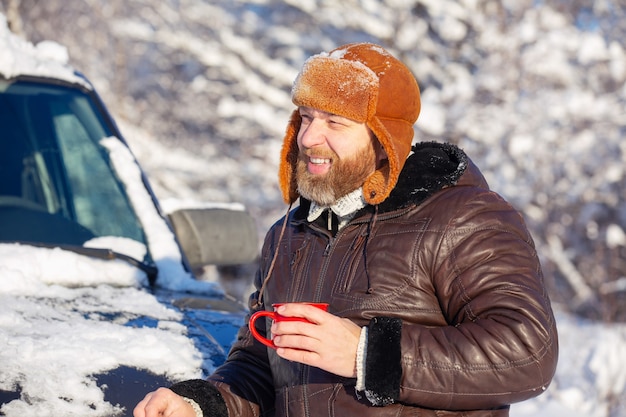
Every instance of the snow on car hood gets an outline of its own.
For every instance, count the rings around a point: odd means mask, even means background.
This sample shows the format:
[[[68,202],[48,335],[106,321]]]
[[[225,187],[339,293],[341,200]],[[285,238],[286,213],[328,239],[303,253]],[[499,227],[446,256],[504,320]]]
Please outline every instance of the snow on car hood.
[[[1,244],[0,249],[0,345],[0,390],[21,392],[20,398],[2,406],[4,415],[58,415],[59,410],[64,410],[63,415],[98,416],[110,416],[120,410],[107,402],[92,376],[125,365],[167,375],[172,380],[199,377],[202,358],[191,340],[186,336],[186,328],[180,323],[181,313],[165,307],[151,294],[138,285],[140,277],[137,269],[119,260],[106,261],[94,259],[58,249],[35,248],[16,244]],[[134,327],[131,322],[148,316],[155,325],[148,327]]]

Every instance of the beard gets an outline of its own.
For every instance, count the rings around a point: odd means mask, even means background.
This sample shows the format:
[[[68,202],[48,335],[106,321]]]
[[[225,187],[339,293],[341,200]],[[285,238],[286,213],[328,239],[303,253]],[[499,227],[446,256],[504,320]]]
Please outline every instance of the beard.
[[[331,158],[332,165],[327,173],[315,176],[307,171],[307,156],[301,151],[299,155],[296,168],[296,179],[299,192],[301,196],[322,206],[329,206],[333,204],[340,198],[361,187],[365,181],[376,169],[376,154],[371,144],[348,159],[340,159],[332,150],[328,150],[327,155],[320,155],[316,152],[316,156]]]

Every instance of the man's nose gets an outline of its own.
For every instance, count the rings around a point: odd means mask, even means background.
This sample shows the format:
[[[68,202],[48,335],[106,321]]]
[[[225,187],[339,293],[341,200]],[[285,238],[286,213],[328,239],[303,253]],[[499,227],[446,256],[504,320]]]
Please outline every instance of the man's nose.
[[[300,134],[300,141],[302,145],[307,148],[311,148],[321,144],[325,143],[326,139],[326,133],[324,121],[319,119],[314,118],[308,125],[301,127]]]

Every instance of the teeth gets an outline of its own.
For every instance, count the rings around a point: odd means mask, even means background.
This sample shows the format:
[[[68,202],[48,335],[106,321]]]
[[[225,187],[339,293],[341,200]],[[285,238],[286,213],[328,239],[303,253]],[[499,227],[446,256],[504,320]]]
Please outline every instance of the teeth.
[[[319,158],[315,158],[311,157],[310,160],[311,163],[316,164],[321,164],[330,163],[330,159]]]

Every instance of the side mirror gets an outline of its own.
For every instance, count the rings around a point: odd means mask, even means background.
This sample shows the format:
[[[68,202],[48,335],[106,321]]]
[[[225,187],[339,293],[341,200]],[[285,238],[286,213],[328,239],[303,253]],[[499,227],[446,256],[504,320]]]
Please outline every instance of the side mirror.
[[[258,256],[258,234],[254,220],[247,212],[221,208],[203,208],[199,209],[182,209],[169,214],[170,219],[177,237],[191,268],[195,269],[208,265],[220,266],[242,264],[253,262]]]

